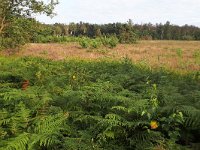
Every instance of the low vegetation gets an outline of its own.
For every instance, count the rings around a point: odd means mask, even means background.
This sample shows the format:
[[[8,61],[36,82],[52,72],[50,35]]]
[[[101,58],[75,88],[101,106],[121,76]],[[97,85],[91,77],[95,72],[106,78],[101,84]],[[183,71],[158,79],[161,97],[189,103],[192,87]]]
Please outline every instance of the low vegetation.
[[[21,150],[30,149],[70,149],[74,150],[81,149],[108,149],[135,149],[139,150],[148,149],[199,149],[199,145],[200,107],[199,101],[200,95],[200,75],[196,73],[183,76],[162,70],[150,70],[144,66],[132,64],[130,60],[126,58],[122,61],[84,61],[78,60],[58,61],[54,61],[38,58],[31,58],[27,57],[14,59],[1,57],[0,62],[0,146],[2,150],[11,149]]]
[[[106,37],[95,38],[97,39],[92,39],[84,37],[79,40],[79,43],[82,48],[92,48],[96,49],[101,47],[102,46],[110,48],[112,48],[116,47],[119,41],[117,37],[113,36],[108,37],[104,36]]]

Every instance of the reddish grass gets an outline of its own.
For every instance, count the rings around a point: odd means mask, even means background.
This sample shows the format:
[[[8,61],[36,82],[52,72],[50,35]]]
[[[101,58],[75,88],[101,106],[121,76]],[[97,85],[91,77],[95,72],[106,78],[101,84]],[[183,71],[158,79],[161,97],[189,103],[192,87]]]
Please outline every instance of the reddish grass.
[[[120,59],[124,57],[127,57],[131,59],[135,62],[146,63],[152,67],[163,67],[171,69],[187,71],[194,70],[200,70],[200,57],[194,57],[194,52],[200,52],[200,42],[192,41],[141,41],[136,44],[131,45],[125,44],[119,44],[116,48],[112,49],[108,49],[104,52],[106,48],[100,48],[96,50],[94,49],[82,49],[77,43],[55,44],[30,44],[26,45],[23,49],[14,55],[21,57],[22,56],[34,56],[47,58],[55,60],[60,60],[68,58],[92,59],[108,58],[111,59]],[[178,51],[181,51],[182,55],[181,58],[178,54]],[[6,55],[6,53],[3,54]]]

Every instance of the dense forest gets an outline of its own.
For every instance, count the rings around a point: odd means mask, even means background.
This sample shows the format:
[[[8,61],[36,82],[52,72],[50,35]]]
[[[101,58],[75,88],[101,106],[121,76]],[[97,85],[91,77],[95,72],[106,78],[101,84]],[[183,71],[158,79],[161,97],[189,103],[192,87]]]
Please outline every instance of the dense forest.
[[[159,24],[154,25],[150,23],[144,24],[134,24],[132,20],[130,20],[126,22],[128,23],[117,23],[101,24],[103,25],[84,23],[83,22],[77,23],[70,23],[69,25],[59,24],[57,23],[52,26],[55,34],[60,35],[67,35],[80,36],[97,37],[97,36],[114,34],[119,37],[123,35],[129,34],[132,32],[134,32],[136,36],[140,39],[147,40],[152,40],[150,39],[157,40],[200,40],[200,28],[193,26],[187,25],[181,26],[170,24],[169,20],[164,24],[161,23]]]

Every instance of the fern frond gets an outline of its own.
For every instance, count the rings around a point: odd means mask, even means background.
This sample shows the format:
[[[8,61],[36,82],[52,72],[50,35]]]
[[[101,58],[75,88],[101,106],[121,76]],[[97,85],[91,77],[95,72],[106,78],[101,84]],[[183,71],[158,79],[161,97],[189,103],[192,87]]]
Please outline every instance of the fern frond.
[[[27,145],[29,141],[29,138],[30,134],[26,133],[22,133],[24,134],[20,134],[19,136],[12,138],[8,139],[10,140],[5,141],[5,147],[4,145],[1,149],[0,147],[0,150],[27,150]]]
[[[66,115],[62,113],[59,114],[46,116],[43,118],[39,118],[39,120],[36,120],[36,125],[34,129],[34,132],[37,133],[53,133],[55,131],[59,131],[62,127],[64,124],[64,122],[68,116],[66,113]]]

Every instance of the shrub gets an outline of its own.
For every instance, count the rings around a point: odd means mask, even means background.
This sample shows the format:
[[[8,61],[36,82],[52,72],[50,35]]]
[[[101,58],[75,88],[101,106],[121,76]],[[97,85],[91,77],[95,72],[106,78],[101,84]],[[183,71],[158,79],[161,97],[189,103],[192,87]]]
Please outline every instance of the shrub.
[[[12,26],[9,26],[9,28],[7,28],[3,36],[2,37],[2,41],[1,39],[2,44],[2,48],[3,47],[6,49],[11,49],[9,48],[13,49],[25,44],[28,40],[29,42],[29,37],[26,32],[24,32],[22,28],[17,26],[18,25],[13,24]]]
[[[107,47],[112,48],[116,47],[119,41],[117,37],[116,36],[112,36],[108,37],[104,36],[106,37],[101,37],[101,41],[103,45]]]
[[[65,36],[65,42],[78,42],[82,39],[79,37],[69,36]]]
[[[102,45],[101,41],[100,41],[97,39],[92,39],[84,37],[82,37],[81,39],[80,37],[79,44],[80,44],[82,48],[92,48],[96,49],[100,47]]]
[[[97,49],[95,48],[99,48],[101,46],[101,42],[100,42],[96,39],[92,39],[90,43],[91,43],[91,47]]]
[[[80,40],[80,38],[78,37],[62,36],[46,36],[38,34],[35,34],[31,40],[31,42],[38,43],[55,43],[70,42],[79,42]]]
[[[36,35],[36,37],[35,35],[33,40],[32,38],[32,42],[35,43],[46,43],[46,38],[44,36],[40,35]]]
[[[182,40],[184,40],[191,41],[195,39],[193,36],[188,35],[184,35],[183,37],[182,35]]]
[[[138,38],[137,39],[137,34],[134,32],[133,31],[127,32],[123,31],[125,32],[122,31],[119,36],[119,42],[125,44],[129,44],[136,43],[136,42]]]
[[[117,37],[116,36],[112,36],[108,38],[109,42],[110,43],[108,43],[110,48],[112,48],[116,47],[119,41]]]
[[[79,43],[82,48],[88,48],[90,45],[90,40],[87,38],[84,38],[80,39]]]
[[[9,23],[9,25],[5,27],[3,34],[0,36],[4,39],[1,42],[3,48],[8,49],[14,49],[19,47],[20,46],[26,44],[24,43],[30,42],[32,38],[32,34],[35,33],[31,30],[33,30],[33,24],[31,20],[21,17],[17,18],[12,18]]]

